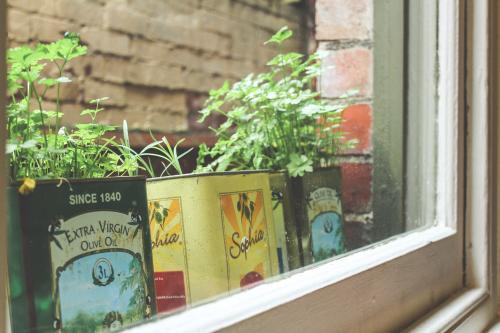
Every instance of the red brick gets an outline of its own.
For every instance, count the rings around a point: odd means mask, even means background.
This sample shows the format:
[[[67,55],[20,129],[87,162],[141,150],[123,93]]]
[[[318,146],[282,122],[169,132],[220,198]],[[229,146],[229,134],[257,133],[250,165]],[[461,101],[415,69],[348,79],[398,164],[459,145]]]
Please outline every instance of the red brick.
[[[372,199],[372,165],[366,163],[362,164],[348,163],[341,164],[342,176],[342,187],[341,185],[342,196],[341,194],[343,209],[344,213],[367,213],[371,211]]]
[[[332,98],[338,98],[352,90],[356,91],[358,96],[363,97],[371,97],[372,93],[373,61],[372,50],[360,47],[355,48],[329,51],[327,55],[323,60],[322,65],[322,72],[320,80],[320,90],[323,97]]]
[[[373,20],[373,11],[372,6],[373,0],[318,0],[316,6],[316,40],[323,40],[359,39],[370,39],[372,34]]]
[[[345,140],[357,140],[357,143],[355,147],[344,152],[346,154],[367,154],[372,152],[372,125],[373,121],[372,114],[372,107],[368,104],[355,104],[345,109],[342,114],[343,116],[343,122],[340,129],[344,132]]]

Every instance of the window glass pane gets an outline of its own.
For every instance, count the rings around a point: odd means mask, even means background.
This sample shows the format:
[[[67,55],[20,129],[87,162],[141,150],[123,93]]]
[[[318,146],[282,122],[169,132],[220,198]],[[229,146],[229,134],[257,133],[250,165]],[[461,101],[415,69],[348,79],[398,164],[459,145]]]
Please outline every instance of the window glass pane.
[[[9,165],[9,263],[11,323],[14,331],[105,332],[141,322],[157,315],[167,315],[245,289],[287,273],[317,265],[392,236],[430,225],[434,222],[436,31],[437,2],[305,0],[220,0],[132,0],[24,1],[8,1],[9,28],[7,129]]]

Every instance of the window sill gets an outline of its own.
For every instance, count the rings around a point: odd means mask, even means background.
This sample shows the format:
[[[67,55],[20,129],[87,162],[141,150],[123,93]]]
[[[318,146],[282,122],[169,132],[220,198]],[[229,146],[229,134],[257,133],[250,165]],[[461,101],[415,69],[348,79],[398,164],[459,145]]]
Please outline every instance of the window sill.
[[[374,302],[379,306],[403,306],[401,319],[406,315],[415,316],[431,309],[434,301],[442,299],[459,288],[460,281],[455,281],[454,277],[447,277],[446,272],[451,265],[460,265],[460,261],[454,264],[445,253],[445,248],[452,242],[457,241],[457,235],[453,229],[445,227],[434,227],[393,238],[382,243],[292,275],[286,278],[268,282],[257,287],[189,310],[170,317],[162,318],[128,330],[131,332],[163,332],[166,327],[175,327],[177,332],[194,331],[212,331],[228,328],[242,329],[241,325],[257,325],[269,330],[270,326],[277,325],[283,328],[289,326],[297,329],[295,319],[302,323],[319,322],[316,318],[326,313],[314,313],[311,317],[310,309],[306,311],[302,302],[311,302],[312,307],[318,301],[310,300],[318,297],[329,300],[330,304],[321,304],[326,308],[330,320],[342,320],[344,325],[350,325],[342,313],[354,307],[357,311],[377,312]],[[407,304],[401,305],[394,301],[402,298],[399,292],[415,287],[418,293],[419,287],[427,287],[437,279],[451,279],[446,290],[442,288],[430,288],[429,292],[435,295],[436,299],[417,297]],[[399,322],[393,318],[389,322],[377,323],[381,328],[390,328],[383,325],[396,325],[401,326],[409,323]],[[286,309],[291,305],[298,305],[300,313],[294,313]],[[342,290],[350,291],[352,296],[347,300]],[[430,269],[422,277],[415,279],[425,268]],[[397,273],[383,279],[381,274],[388,275],[388,271]],[[272,319],[264,316],[272,312]],[[393,284],[398,284],[398,288],[393,288]],[[368,297],[371,292],[377,295]],[[333,319],[331,314],[337,314]],[[335,294],[333,298],[331,292]]]

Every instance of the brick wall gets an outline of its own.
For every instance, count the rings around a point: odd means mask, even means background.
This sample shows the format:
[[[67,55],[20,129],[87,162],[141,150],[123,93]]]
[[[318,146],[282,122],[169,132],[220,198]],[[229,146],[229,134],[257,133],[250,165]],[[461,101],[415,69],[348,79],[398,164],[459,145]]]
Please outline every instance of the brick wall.
[[[105,102],[106,112],[102,114],[101,121],[117,125],[121,124],[122,119],[127,119],[130,129],[151,130],[163,133],[180,133],[179,137],[189,136],[191,145],[198,143],[196,138],[204,129],[197,124],[198,114],[208,91],[221,85],[225,79],[235,80],[254,72],[262,70],[267,60],[276,53],[263,45],[263,41],[286,24],[297,33],[297,38],[287,46],[288,50],[305,51],[307,35],[303,31],[304,9],[299,5],[287,5],[279,0],[8,0],[8,34],[10,46],[40,41],[49,42],[60,38],[65,31],[79,32],[83,42],[88,45],[90,55],[76,61],[71,71],[74,83],[63,89],[65,123],[73,123],[79,119],[79,112],[87,101],[99,97],[108,96],[112,99]]]
[[[373,92],[373,0],[316,0],[315,7],[315,36],[318,43],[318,48],[327,54],[323,62],[322,76],[319,83],[321,93],[324,98],[328,98],[333,103],[343,102],[342,95],[351,90],[357,91],[356,96],[349,101],[354,104],[344,111],[344,122],[342,126],[349,139],[356,138],[359,142],[356,148],[347,152],[340,158],[342,171],[342,199],[346,223],[347,244],[350,249],[354,249],[369,244],[373,218],[372,209],[372,126],[373,112],[372,108]]]
[[[201,141],[208,141],[204,127],[196,123],[200,109],[209,89],[217,87],[226,79],[236,80],[251,72],[260,71],[266,62],[275,52],[261,44],[274,32],[286,24],[299,34],[288,48],[301,51],[319,49],[328,54],[323,64],[323,72],[319,85],[322,96],[334,103],[343,102],[341,97],[347,90],[358,90],[357,96],[350,101],[355,103],[345,111],[343,128],[349,138],[359,139],[359,145],[341,157],[343,178],[342,191],[348,246],[352,249],[369,243],[372,223],[372,93],[373,89],[372,16],[372,0],[306,0],[315,11],[315,35],[309,36],[310,15],[299,5],[285,5],[280,0],[9,0],[9,45],[57,40],[66,31],[77,31],[89,48],[89,55],[71,69],[76,82],[63,90],[66,121],[70,123],[78,120],[79,111],[89,99],[105,96],[112,97],[106,104],[107,112],[103,114],[103,121],[118,125],[126,118],[131,128],[158,131],[162,133],[177,133],[174,138],[188,137],[187,145],[196,145]]]

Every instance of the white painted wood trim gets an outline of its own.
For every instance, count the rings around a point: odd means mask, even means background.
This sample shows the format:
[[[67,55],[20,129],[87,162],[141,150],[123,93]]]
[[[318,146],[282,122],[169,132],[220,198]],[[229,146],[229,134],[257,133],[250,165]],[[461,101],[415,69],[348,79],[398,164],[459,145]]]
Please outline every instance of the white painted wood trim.
[[[497,319],[496,323],[495,323],[486,331],[484,332],[491,333],[500,333],[500,321],[497,317]]]
[[[472,311],[466,315],[461,315],[462,319],[460,323],[452,332],[456,333],[484,332],[491,324],[495,318],[494,314],[495,310],[495,298],[490,294],[488,295],[490,296],[481,303]]]
[[[462,208],[463,204],[463,187],[464,141],[463,119],[464,107],[463,101],[464,95],[464,76],[463,57],[465,49],[463,27],[465,23],[463,8],[464,0],[443,0],[439,2],[438,35],[438,55],[439,77],[438,82],[437,155],[437,192],[436,221],[450,227],[455,228],[462,234],[463,230]],[[456,173],[454,178],[450,180],[450,170]],[[456,209],[450,210],[450,206]]]
[[[426,0],[422,1],[407,1],[408,8],[409,32],[408,30],[407,75],[408,84],[407,95],[407,119],[406,170],[406,190],[406,232],[423,226],[430,221],[434,220],[436,211],[436,200],[421,200],[422,197],[434,197],[436,193],[437,161],[437,127],[436,116],[438,112],[436,91],[438,81],[428,79],[435,77],[438,64],[437,50],[436,48],[438,36],[437,22],[438,10],[438,0]]]
[[[483,0],[467,1],[467,21],[471,28],[467,30],[468,54],[467,71],[471,77],[467,84],[467,117],[469,137],[467,155],[467,197],[466,250],[467,267],[466,274],[466,283],[468,287],[481,287],[490,289],[492,281],[491,268],[493,267],[491,245],[494,232],[493,225],[490,220],[491,189],[489,177],[490,157],[490,130],[489,69],[489,28],[488,19],[490,18],[489,7],[490,1]]]
[[[448,301],[438,307],[409,327],[405,332],[417,333],[440,332],[444,332],[451,331],[459,325],[463,319],[475,311],[490,298],[487,290],[479,288],[459,292],[457,296],[452,298]]]
[[[495,36],[497,29],[496,24],[500,15],[497,6],[496,0],[476,0],[466,2],[467,24],[467,71],[468,75],[467,86],[467,130],[468,134],[467,147],[467,189],[465,234],[466,246],[466,264],[465,285],[471,289],[434,311],[430,316],[414,327],[416,332],[480,332],[487,328],[495,318],[497,294],[496,282],[497,278],[495,251],[498,245],[495,230],[497,219],[494,200],[496,187],[494,170],[498,168],[497,160],[493,158],[499,147],[494,139],[500,126],[494,123],[498,102],[494,84],[497,79],[492,79],[491,74],[496,72],[497,61],[492,52],[497,46]]]
[[[270,282],[242,293],[191,310],[177,315],[146,324],[129,331],[134,332],[163,332],[169,328],[174,331],[209,331],[227,327],[232,331],[245,331],[251,327],[270,330],[331,332],[338,331],[381,332],[398,329],[409,324],[460,287],[462,257],[458,250],[462,241],[460,208],[464,206],[460,202],[461,175],[460,150],[445,148],[452,143],[459,147],[464,134],[457,130],[461,125],[457,110],[461,110],[460,80],[462,73],[460,65],[462,50],[459,24],[463,21],[458,0],[443,0],[443,18],[440,24],[440,34],[449,45],[440,48],[439,57],[452,61],[441,62],[441,76],[440,107],[448,111],[441,114],[440,122],[444,127],[439,140],[444,150],[440,154],[439,193],[444,202],[439,203],[439,226],[393,239],[384,243],[296,274],[279,281]],[[487,293],[481,293],[491,300],[491,257],[485,258],[491,246],[486,233],[491,225],[480,210],[485,206],[479,200],[485,197],[484,161],[484,127],[485,93],[477,90],[487,86],[487,72],[481,52],[485,52],[483,25],[487,25],[485,12],[487,0],[469,1],[474,19],[470,49],[476,48],[478,56],[472,59],[471,74],[472,86],[471,113],[472,149],[468,155],[482,160],[468,175],[480,179],[468,194],[472,197],[472,206],[468,221],[471,225],[469,240],[474,248],[468,252],[468,260],[475,260],[467,271],[471,278],[467,280],[470,286],[485,286]],[[488,301],[480,305],[459,327],[475,328],[489,318],[490,309],[482,310],[482,305],[488,306]],[[0,190],[0,238],[5,236],[5,194]],[[0,241],[1,268],[0,285],[4,286],[6,241]],[[478,294],[468,294],[462,300],[460,305],[473,307],[478,301]],[[4,303],[0,302],[0,327],[5,327]],[[1,155],[0,174],[5,175],[5,157]],[[5,45],[5,29],[0,29],[0,44]],[[0,1],[0,14],[5,16],[5,0]],[[466,310],[455,311],[450,317],[462,317]],[[0,120],[0,133],[4,133],[4,124]],[[0,296],[5,298],[4,289],[0,288]],[[0,186],[4,186],[5,177],[1,177]],[[442,310],[452,312],[449,306]],[[437,313],[440,320],[445,315]]]
[[[142,325],[128,332],[163,332],[166,327],[175,327],[175,332],[215,331],[239,323],[240,326],[243,321],[316,292],[322,293],[327,287],[338,284],[337,288],[352,291],[356,286],[347,287],[353,279],[367,282],[381,278],[380,274],[387,274],[391,272],[414,278],[408,280],[408,287],[425,287],[440,299],[450,292],[454,291],[460,283],[460,277],[451,280],[447,273],[460,267],[460,260],[451,260],[446,256],[442,256],[443,261],[438,263],[428,261],[425,254],[419,252],[428,252],[429,259],[438,257],[448,248],[459,242],[453,229],[445,227],[433,227],[404,236],[396,237],[381,244],[292,275],[284,279],[280,279],[205,305],[193,308],[189,311]],[[361,303],[373,303],[372,298],[367,296],[371,293],[378,294],[381,290],[377,288],[367,288],[365,297],[353,300],[359,306],[352,308],[343,308],[348,300],[341,298],[335,300],[337,309],[332,309],[330,320],[335,319],[335,323],[338,327],[352,324],[352,316],[348,317],[336,315],[347,311],[356,312],[360,310]],[[443,291],[439,285],[429,288],[427,283],[420,285],[424,277],[415,274],[426,269],[426,265],[443,269],[438,276],[430,278],[432,282],[446,281],[448,290]],[[296,322],[290,317],[291,328],[287,323],[281,323],[283,331],[295,331],[298,327]],[[413,254],[424,260],[412,267],[412,263],[406,260]],[[391,317],[392,322],[383,322],[395,328],[402,326],[403,322],[398,322]],[[297,319],[307,325],[311,319],[297,313]],[[256,320],[249,320],[243,327],[254,325]],[[418,300],[420,304],[429,301],[431,307],[434,300]],[[386,276],[387,280],[395,279],[399,280],[398,276]],[[401,280],[394,288],[398,289],[404,284]],[[351,297],[361,296],[355,291]],[[391,300],[396,307],[401,307],[395,301]],[[381,327],[379,331],[383,332],[388,327]],[[372,331],[376,328],[370,323]],[[338,331],[332,328],[331,332]],[[266,323],[272,325],[271,321]]]
[[[464,320],[464,323],[457,328],[457,332],[479,331],[485,329],[490,322],[494,320],[496,311],[497,290],[496,286],[497,272],[495,268],[496,258],[495,218],[494,209],[495,178],[491,169],[496,167],[495,153],[491,153],[499,148],[493,140],[496,128],[491,124],[497,111],[491,77],[494,70],[491,53],[495,48],[495,23],[497,19],[495,9],[495,1],[488,1],[469,1],[467,6],[468,24],[473,27],[468,30],[468,56],[467,71],[472,78],[468,81],[467,93],[469,142],[468,153],[467,213],[466,246],[466,285],[472,287],[478,286],[487,289],[491,295],[485,303]]]

